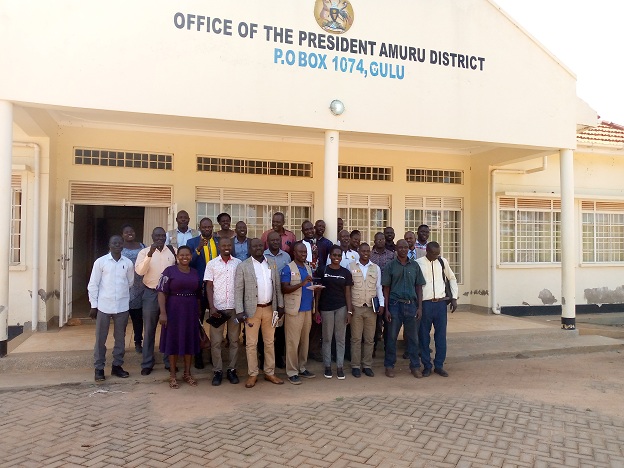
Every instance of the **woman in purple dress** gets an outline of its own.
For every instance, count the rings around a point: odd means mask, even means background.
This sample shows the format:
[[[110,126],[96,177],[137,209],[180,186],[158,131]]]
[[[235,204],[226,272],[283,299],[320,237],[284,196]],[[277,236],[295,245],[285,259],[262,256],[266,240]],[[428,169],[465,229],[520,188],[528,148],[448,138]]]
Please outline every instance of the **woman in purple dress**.
[[[182,245],[177,251],[177,264],[167,267],[163,272],[157,289],[160,312],[159,322],[162,326],[160,341],[160,351],[170,357],[170,372],[169,387],[175,389],[179,388],[176,375],[176,364],[179,356],[183,356],[184,364],[184,371],[183,380],[191,386],[196,386],[197,382],[191,375],[190,370],[192,356],[200,352],[199,311],[199,302],[201,291],[201,283],[197,271],[189,266],[192,256],[191,248]]]

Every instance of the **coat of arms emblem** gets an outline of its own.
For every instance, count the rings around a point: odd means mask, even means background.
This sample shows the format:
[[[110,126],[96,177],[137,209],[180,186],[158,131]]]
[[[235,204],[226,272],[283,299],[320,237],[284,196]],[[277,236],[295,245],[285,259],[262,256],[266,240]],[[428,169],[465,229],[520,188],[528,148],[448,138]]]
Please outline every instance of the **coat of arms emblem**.
[[[315,9],[315,18],[320,27],[324,30],[332,34],[342,34],[348,31],[352,25],[354,20],[354,12],[350,1],[346,0],[316,0]]]

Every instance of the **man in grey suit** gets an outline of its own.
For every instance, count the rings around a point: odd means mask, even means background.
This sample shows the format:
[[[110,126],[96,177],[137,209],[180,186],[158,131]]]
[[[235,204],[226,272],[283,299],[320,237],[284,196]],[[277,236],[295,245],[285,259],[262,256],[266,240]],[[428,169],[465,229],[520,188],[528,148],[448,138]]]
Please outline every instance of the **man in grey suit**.
[[[246,351],[248,366],[248,379],[245,385],[249,389],[255,386],[259,372],[257,351],[258,335],[262,333],[265,357],[264,362],[264,379],[275,384],[285,383],[275,375],[274,327],[272,323],[274,310],[278,312],[280,319],[284,313],[284,302],[280,284],[279,274],[274,264],[267,261],[264,255],[264,247],[261,239],[253,238],[250,243],[251,257],[239,264],[236,270],[235,279],[235,307],[238,320],[245,323],[246,337]]]

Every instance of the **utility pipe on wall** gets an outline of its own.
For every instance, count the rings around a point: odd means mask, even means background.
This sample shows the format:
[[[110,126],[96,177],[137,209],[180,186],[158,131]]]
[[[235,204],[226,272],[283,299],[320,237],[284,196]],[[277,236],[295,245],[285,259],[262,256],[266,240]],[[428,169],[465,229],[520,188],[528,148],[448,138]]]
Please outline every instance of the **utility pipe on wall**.
[[[32,253],[33,257],[32,264],[32,282],[31,309],[32,331],[36,331],[38,326],[39,300],[39,289],[40,249],[39,235],[40,227],[40,175],[41,171],[40,166],[40,147],[37,143],[27,142],[14,142],[13,147],[26,147],[34,149],[34,183],[33,206]]]
[[[496,285],[497,259],[498,236],[497,209],[496,196],[495,175],[499,173],[516,174],[530,174],[547,170],[548,157],[543,155],[542,166],[526,170],[514,169],[509,169],[498,166],[490,166],[490,187],[491,191],[490,195],[491,217],[490,215],[491,237],[490,268],[491,268],[489,291],[491,300],[490,303],[490,309],[493,314],[501,314],[497,304]]]

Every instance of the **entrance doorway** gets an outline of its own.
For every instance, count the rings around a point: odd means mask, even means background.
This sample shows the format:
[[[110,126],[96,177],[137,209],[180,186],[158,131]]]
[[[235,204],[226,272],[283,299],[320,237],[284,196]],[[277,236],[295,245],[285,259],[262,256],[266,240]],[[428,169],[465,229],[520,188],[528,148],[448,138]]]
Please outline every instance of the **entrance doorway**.
[[[135,230],[138,241],[146,243],[144,238],[145,207],[127,206],[74,205],[73,259],[71,283],[71,296],[72,307],[71,316],[77,318],[85,318],[89,316],[90,305],[88,300],[87,287],[94,261],[108,252],[108,241],[113,234],[121,234],[121,227],[126,224],[132,225]]]

